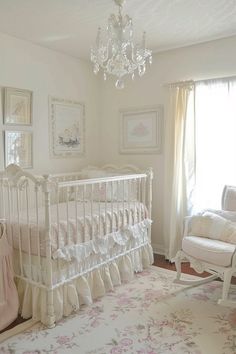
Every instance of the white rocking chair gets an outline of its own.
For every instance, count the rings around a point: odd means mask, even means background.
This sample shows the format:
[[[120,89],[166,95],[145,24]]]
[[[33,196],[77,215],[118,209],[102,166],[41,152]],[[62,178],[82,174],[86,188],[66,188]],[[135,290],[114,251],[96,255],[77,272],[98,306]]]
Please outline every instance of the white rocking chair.
[[[179,284],[190,285],[199,285],[210,281],[217,278],[221,278],[223,282],[222,298],[218,300],[218,304],[227,306],[236,307],[236,301],[229,300],[228,297],[232,276],[236,273],[236,244],[234,243],[224,242],[218,239],[219,233],[217,229],[217,220],[211,231],[215,231],[216,237],[214,238],[204,237],[201,233],[198,237],[195,233],[191,235],[192,229],[192,224],[194,216],[186,218],[184,230],[184,236],[182,242],[182,249],[178,251],[175,260],[177,275],[174,282]],[[222,210],[207,210],[215,214],[217,219],[217,215],[232,222],[236,222],[236,187],[229,186],[225,186],[222,196]],[[181,262],[190,262],[190,265],[196,272],[201,273],[205,271],[211,274],[210,276],[197,280],[181,280]],[[206,209],[201,215],[207,215]],[[199,231],[203,231],[201,227]],[[209,216],[212,213],[208,213]],[[234,225],[226,222],[228,224]]]

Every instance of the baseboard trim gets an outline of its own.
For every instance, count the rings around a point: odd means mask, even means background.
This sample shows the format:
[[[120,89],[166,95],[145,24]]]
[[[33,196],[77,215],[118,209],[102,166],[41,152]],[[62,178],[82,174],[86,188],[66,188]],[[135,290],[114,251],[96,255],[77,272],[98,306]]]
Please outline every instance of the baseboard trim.
[[[165,255],[165,249],[164,245],[160,244],[152,243],[152,246],[154,254]]]

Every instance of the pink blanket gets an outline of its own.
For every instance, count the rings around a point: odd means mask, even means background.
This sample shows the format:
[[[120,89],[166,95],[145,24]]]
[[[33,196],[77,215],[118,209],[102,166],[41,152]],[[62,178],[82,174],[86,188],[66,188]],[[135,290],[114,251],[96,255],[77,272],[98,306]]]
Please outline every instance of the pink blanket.
[[[0,223],[0,330],[2,330],[12,323],[17,317],[19,304],[18,295],[14,281],[14,276],[12,264],[12,249],[8,244],[4,225]]]

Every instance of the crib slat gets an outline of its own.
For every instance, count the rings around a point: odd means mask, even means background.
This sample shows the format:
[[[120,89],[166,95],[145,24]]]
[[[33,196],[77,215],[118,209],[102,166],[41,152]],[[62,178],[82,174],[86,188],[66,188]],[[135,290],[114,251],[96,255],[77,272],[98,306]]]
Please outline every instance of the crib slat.
[[[66,240],[66,244],[70,244],[71,242],[70,238],[69,225],[69,189],[67,186],[66,191],[66,219],[67,231]]]
[[[38,262],[38,280],[41,284],[42,282],[42,270],[41,265],[40,248],[40,242],[39,225],[39,213],[38,192],[38,187],[36,184],[35,189],[35,203],[36,221],[36,230],[37,244],[37,248],[38,258],[37,256]]]
[[[23,271],[22,253],[21,234],[20,217],[20,215],[19,198],[19,190],[17,187],[17,216],[18,228],[17,226],[18,232],[18,239],[19,251],[20,267],[20,275],[23,276],[24,276]]]
[[[105,234],[107,234],[108,230],[108,221],[107,206],[107,182],[105,182]]]
[[[146,205],[146,176],[143,180],[143,205]],[[146,218],[145,217],[144,213],[144,209],[142,207],[142,219]]]
[[[141,202],[142,204],[141,195],[141,186],[142,180],[140,177],[138,185],[138,194],[139,210],[138,217],[138,221],[141,222],[141,215],[142,207]]]
[[[56,205],[56,209],[57,227],[57,235],[58,239],[57,242],[58,248],[59,250],[62,246],[62,241],[60,235],[60,213],[59,209],[60,197],[60,191],[58,187],[58,183],[56,183],[55,198]],[[57,259],[57,268],[58,274],[61,274],[61,264],[59,259]]]
[[[133,214],[134,212],[133,217],[133,224],[136,224],[137,220],[136,207],[136,198],[135,194],[133,193],[135,193],[137,185],[137,179],[133,180],[133,183],[132,182],[131,180],[131,184],[131,193],[134,194],[134,195],[132,195],[133,199],[133,210],[134,208]],[[133,187],[132,185],[133,184]]]
[[[119,212],[120,214],[119,199],[119,183],[120,182],[116,181],[116,194],[117,210],[117,229],[116,227],[117,231],[119,228],[119,224],[120,216]]]
[[[127,181],[123,180],[122,182],[123,188],[123,202],[122,200],[123,208],[123,220],[122,225],[124,229],[126,223],[125,222],[126,215],[125,212],[125,182]]]
[[[76,243],[79,244],[79,236],[78,221],[78,187],[75,187],[75,201],[74,199],[75,205],[75,212],[76,228]]]
[[[130,200],[130,180],[127,180],[128,194],[128,199],[127,197],[128,205],[128,225],[131,225],[131,215]]]
[[[83,201],[83,215],[84,227],[83,242],[85,242],[86,238],[86,210],[85,197],[86,189],[86,185],[83,185],[83,197],[82,195]]]
[[[31,231],[30,230],[29,213],[29,198],[28,187],[28,183],[27,183],[25,188],[26,206],[26,210],[27,228],[27,232],[28,250],[29,263],[30,271],[30,276],[31,280],[33,279],[32,274],[32,266],[31,249],[31,242],[30,235]]]
[[[110,182],[111,186],[111,232],[115,231],[114,230],[114,203],[113,196],[114,198],[113,193],[113,183],[112,181]]]
[[[101,236],[102,231],[101,230],[101,184],[98,185],[99,192],[98,195],[99,193],[98,209],[98,236]]]
[[[90,209],[91,213],[91,238],[93,241],[94,235],[94,222],[93,207],[93,186],[94,186],[92,183],[91,188],[91,198],[90,202],[91,210]]]
[[[66,197],[66,228],[66,244],[64,241],[64,244],[69,245],[71,244],[69,221],[69,197],[70,187],[67,187],[65,191]],[[67,278],[70,278],[69,266],[68,268],[67,266]]]
[[[62,244],[61,246],[60,230],[60,226],[59,219],[60,221],[59,214],[59,210],[60,194],[58,186],[56,188],[56,212],[57,224],[58,240],[57,245],[58,243],[58,248],[61,248]]]

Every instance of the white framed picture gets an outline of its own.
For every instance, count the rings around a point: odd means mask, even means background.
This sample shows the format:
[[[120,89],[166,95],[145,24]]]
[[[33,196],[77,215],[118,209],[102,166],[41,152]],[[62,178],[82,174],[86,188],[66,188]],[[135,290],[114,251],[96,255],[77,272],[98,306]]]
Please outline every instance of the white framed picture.
[[[16,164],[25,169],[33,167],[33,156],[32,152],[33,140],[32,133],[28,131],[10,131],[6,130],[5,133],[5,167],[12,163]]]
[[[151,154],[160,153],[162,148],[163,124],[163,105],[159,105],[151,107],[138,109],[127,109],[120,111],[120,153],[127,154]]]
[[[50,144],[51,156],[55,158],[70,156],[76,156],[81,155],[85,153],[85,113],[84,104],[74,101],[68,100],[52,97],[49,98],[50,130]]]
[[[33,94],[32,91],[8,87],[4,89],[4,124],[9,125],[32,125],[32,98]]]

